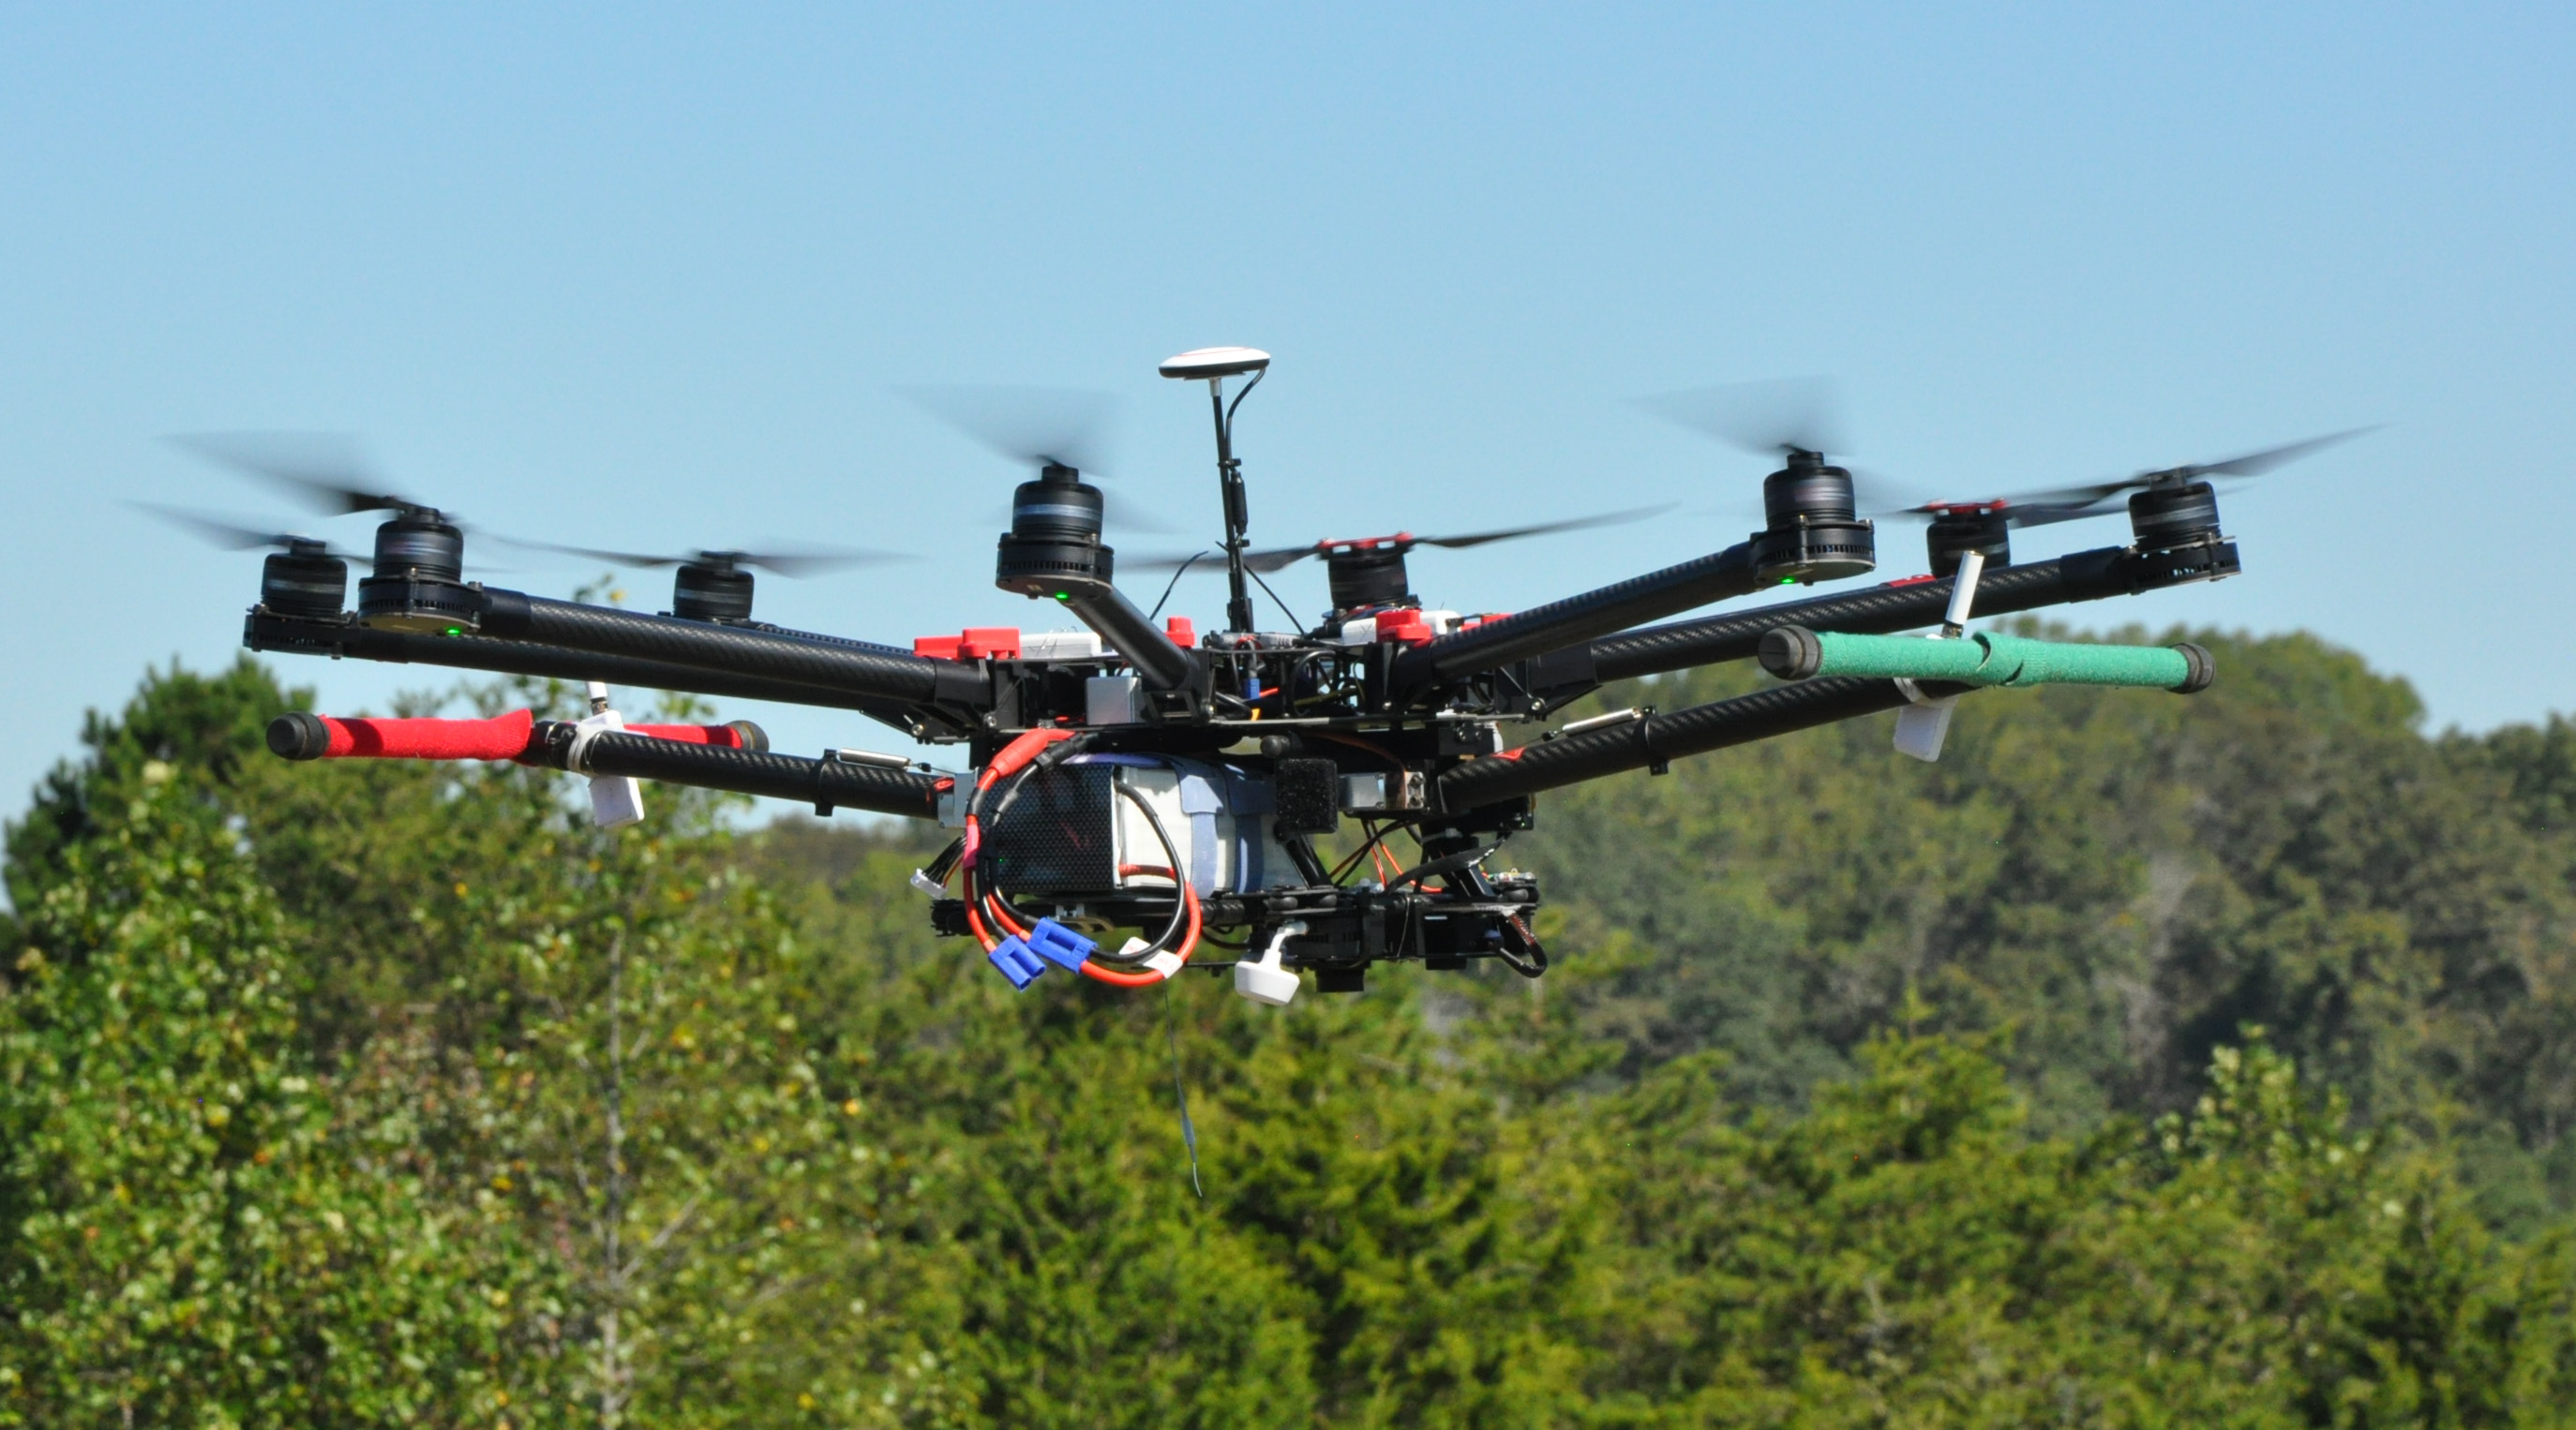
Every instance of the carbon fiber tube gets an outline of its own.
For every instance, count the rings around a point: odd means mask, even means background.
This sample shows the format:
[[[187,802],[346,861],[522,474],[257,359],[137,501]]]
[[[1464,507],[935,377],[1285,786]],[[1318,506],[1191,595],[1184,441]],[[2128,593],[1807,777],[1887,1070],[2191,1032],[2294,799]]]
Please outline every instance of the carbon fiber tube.
[[[743,628],[624,611],[486,588],[480,629],[484,634],[831,689],[885,704],[941,704],[983,709],[991,704],[990,684],[976,665],[811,641]]]
[[[1821,678],[1535,743],[1503,755],[1469,760],[1446,771],[1433,783],[1439,805],[1443,810],[1464,811],[1599,777],[1896,708],[1909,702],[1896,681],[1881,679]],[[1926,682],[1918,687],[1926,698],[1958,693],[1967,687]]]
[[[1066,606],[1129,663],[1149,690],[1174,690],[1189,684],[1194,673],[1188,654],[1111,585],[1105,582],[1066,580]]]
[[[742,622],[741,628],[817,643],[853,648],[879,654],[908,658],[914,653],[902,647],[779,626],[765,622]]]
[[[586,766],[575,773],[622,776],[794,801],[812,805],[819,813],[844,808],[917,818],[936,818],[941,778],[914,770],[670,741],[642,735],[606,732],[594,735],[584,749]],[[530,742],[531,762],[568,770],[576,727],[566,722],[541,722]]]
[[[344,656],[388,663],[421,663],[461,669],[578,681],[598,680],[617,686],[680,691],[723,697],[766,700],[859,711],[904,726],[894,702],[874,701],[843,691],[714,670],[523,641],[477,636],[436,636],[279,616],[254,610],[245,623],[243,646],[253,651]]]
[[[1760,589],[1750,542],[1711,555],[1488,622],[1409,650],[1396,663],[1393,684],[1400,689],[1431,685],[1580,643],[1630,625]]]
[[[1786,602],[1751,611],[1623,632],[1591,642],[1594,677],[1604,682],[1754,657],[1765,632],[1789,625],[1847,633],[1886,634],[1938,624],[1945,614],[1955,579],[1945,577]],[[2144,589],[2124,548],[2102,548],[2029,564],[1987,568],[1976,587],[1972,615],[1986,617],[2135,593]]]

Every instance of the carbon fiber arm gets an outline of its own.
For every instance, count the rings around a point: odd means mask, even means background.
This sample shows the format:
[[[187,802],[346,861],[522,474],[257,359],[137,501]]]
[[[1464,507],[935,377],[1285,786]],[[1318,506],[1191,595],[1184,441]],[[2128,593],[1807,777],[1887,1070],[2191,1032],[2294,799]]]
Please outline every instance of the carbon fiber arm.
[[[1943,619],[1954,584],[1954,577],[1889,585],[1777,604],[1751,611],[1626,631],[1590,643],[1591,677],[1604,682],[1754,657],[1764,633],[1791,624],[1814,630],[1866,634],[1892,633],[1937,624]],[[2028,564],[1986,569],[1975,590],[1972,615],[1986,617],[2134,593],[2150,587],[2125,548],[2104,548]]]
[[[885,705],[941,705],[979,710],[991,705],[990,684],[979,667],[963,662],[936,660],[853,644],[813,641],[760,630],[642,614],[486,588],[481,633],[600,654],[622,656],[818,688]]]
[[[248,650],[355,658],[388,663],[409,663],[583,682],[597,680],[616,686],[679,691],[721,697],[764,700],[857,711],[918,736],[927,711],[869,699],[843,691],[742,674],[530,642],[478,636],[435,636],[279,616],[256,610],[246,618],[243,643]]]
[[[916,818],[936,818],[942,778],[913,770],[688,743],[642,735],[607,732],[595,734],[583,749],[585,759],[578,773],[636,778],[811,803],[820,814],[842,807]],[[565,722],[544,722],[535,729],[529,746],[532,762],[570,771],[576,727]]]
[[[1485,623],[1405,652],[1396,666],[1394,683],[1399,689],[1432,685],[1573,645],[1639,621],[1679,612],[1758,589],[1750,544],[1741,543],[1722,552]]]
[[[1667,761],[1896,708],[1909,702],[1897,682],[1884,679],[1822,678],[1550,739],[1499,755],[1468,760],[1443,773],[1434,784],[1440,808],[1461,812],[1628,770],[1658,766]],[[1918,687],[1927,698],[1956,693],[1968,687],[1930,683]]]

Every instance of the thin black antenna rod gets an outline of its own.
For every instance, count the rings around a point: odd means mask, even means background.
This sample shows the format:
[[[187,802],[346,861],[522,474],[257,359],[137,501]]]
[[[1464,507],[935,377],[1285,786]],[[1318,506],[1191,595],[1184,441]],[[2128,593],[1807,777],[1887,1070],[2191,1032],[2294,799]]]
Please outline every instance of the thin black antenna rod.
[[[1224,543],[1229,580],[1228,629],[1234,633],[1250,633],[1254,628],[1254,606],[1249,594],[1244,554],[1248,544],[1248,499],[1239,461],[1232,451],[1231,428],[1235,411],[1266,374],[1270,354],[1252,348],[1201,348],[1165,361],[1158,370],[1164,377],[1206,380],[1210,389],[1225,526]],[[1227,376],[1250,374],[1250,379],[1228,404],[1222,384]]]
[[[1254,629],[1254,606],[1249,596],[1243,554],[1248,545],[1248,497],[1239,459],[1233,455],[1231,441],[1232,412],[1267,373],[1256,370],[1230,407],[1224,400],[1222,376],[1209,379],[1218,453],[1218,463],[1226,529],[1224,548],[1227,556],[1229,583],[1228,627],[1231,632],[1248,633]]]

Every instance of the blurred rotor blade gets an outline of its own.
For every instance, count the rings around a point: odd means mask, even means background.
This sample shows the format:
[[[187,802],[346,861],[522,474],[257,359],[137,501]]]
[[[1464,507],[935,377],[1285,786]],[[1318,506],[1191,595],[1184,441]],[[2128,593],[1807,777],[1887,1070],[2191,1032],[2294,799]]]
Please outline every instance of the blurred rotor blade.
[[[522,539],[504,536],[490,538],[523,549],[578,556],[603,562],[613,566],[647,568],[679,565],[693,558],[681,556],[660,556]]]
[[[2146,472],[2121,480],[2028,493],[2017,499],[2054,504],[2090,505],[2119,492],[2146,486],[2162,477],[2187,481],[2209,476],[2253,477],[2378,429],[2376,425],[2352,429],[2252,453],[2211,464],[2190,464]]]
[[[317,510],[332,515],[432,507],[385,491],[353,436],[337,433],[268,431],[173,435],[167,440],[200,456],[270,482]]]
[[[1211,546],[1194,553],[1165,553],[1132,560],[1121,558],[1117,564],[1123,571],[1172,571],[1181,569],[1223,571],[1227,567],[1222,548]],[[1305,546],[1250,550],[1244,553],[1245,569],[1266,574],[1320,554],[1321,547],[1311,544]]]
[[[2052,506],[2090,506],[2123,492],[2145,485],[2148,477],[2142,476],[2088,484],[2021,492],[2000,499],[2017,505],[2025,503]]]
[[[859,566],[919,559],[908,554],[849,548],[816,548],[770,553],[729,550],[705,550],[684,554],[647,554],[496,536],[491,538],[516,547],[578,556],[621,567],[658,568],[687,564],[723,562],[766,569],[778,575],[795,578]]]
[[[1634,404],[1669,421],[1750,452],[1772,456],[1793,449],[1832,454],[1848,450],[1837,386],[1831,378],[1817,376],[1752,382],[1689,389],[1636,399]]]
[[[978,444],[1020,465],[1033,465],[1053,461],[1093,475],[1106,475],[1117,401],[1111,394],[1091,390],[1008,386],[914,386],[895,390]]]
[[[796,550],[763,553],[754,552],[702,553],[729,556],[740,564],[754,566],[791,579],[874,565],[910,562],[922,559],[916,554],[855,548],[805,548]]]
[[[2377,430],[2381,424],[2372,424],[2249,454],[2221,462],[2182,469],[2197,475],[2255,476],[2330,447]]]
[[[1281,570],[1297,562],[1320,554],[1316,546],[1272,549],[1245,552],[1245,569],[1266,574]],[[1217,555],[1216,565],[1222,570],[1225,564],[1221,550]]]
[[[1545,534],[1634,522],[1671,510],[1678,503],[1665,503],[1612,513],[1457,536],[1416,538],[1415,545],[1457,549]]]
[[[2015,527],[2033,527],[2092,517],[2124,513],[2127,509],[2125,503],[2107,500],[2084,504],[2026,504],[2009,507],[2006,513],[2008,524]]]
[[[191,532],[209,544],[226,550],[247,550],[265,547],[286,548],[299,542],[315,540],[295,533],[273,533],[218,515],[152,503],[132,502],[132,506]],[[357,553],[327,548],[327,554],[346,560],[366,558]]]

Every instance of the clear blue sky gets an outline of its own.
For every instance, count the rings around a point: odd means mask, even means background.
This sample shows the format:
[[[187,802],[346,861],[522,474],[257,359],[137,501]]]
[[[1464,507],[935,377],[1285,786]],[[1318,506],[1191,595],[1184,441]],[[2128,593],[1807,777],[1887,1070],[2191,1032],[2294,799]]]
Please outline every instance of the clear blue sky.
[[[1279,356],[1240,428],[1261,541],[1468,526],[1673,500],[1685,513],[1646,526],[1415,560],[1416,587],[1439,604],[1506,610],[1728,544],[1746,532],[1764,465],[1653,421],[1625,399],[1691,384],[1825,371],[1844,380],[1860,462],[1942,495],[2100,478],[2384,420],[2394,425],[2225,502],[2249,574],[2218,586],[2078,609],[2077,619],[2313,629],[2416,681],[2437,722],[2482,728],[2576,706],[2571,616],[2576,12],[2550,6],[1712,7],[1160,7],[12,7],[0,12],[0,487],[7,495],[0,655],[19,741],[0,755],[0,813],[73,744],[83,708],[121,703],[150,660],[228,661],[259,558],[204,550],[119,504],[145,498],[283,516],[287,507],[160,442],[169,432],[301,427],[364,433],[391,479],[502,531],[647,550],[784,538],[921,549],[928,564],[763,586],[767,618],[891,641],[1039,611],[990,587],[993,514],[1018,476],[890,392],[906,382],[1046,382],[1122,393],[1128,441],[1112,500],[1213,527],[1204,400],[1151,373],[1174,350],[1248,342]],[[286,661],[331,711],[448,681],[428,670]],[[791,748],[885,741],[866,723],[742,706]],[[2118,521],[2051,528],[2018,544],[2026,556],[2125,539]],[[543,565],[515,581],[557,595],[592,572]],[[1911,534],[1884,541],[1888,576],[1922,569]],[[1178,608],[1212,620],[1220,587],[1194,579]],[[666,604],[665,578],[631,578],[634,604]],[[1320,606],[1320,572],[1283,593]]]

